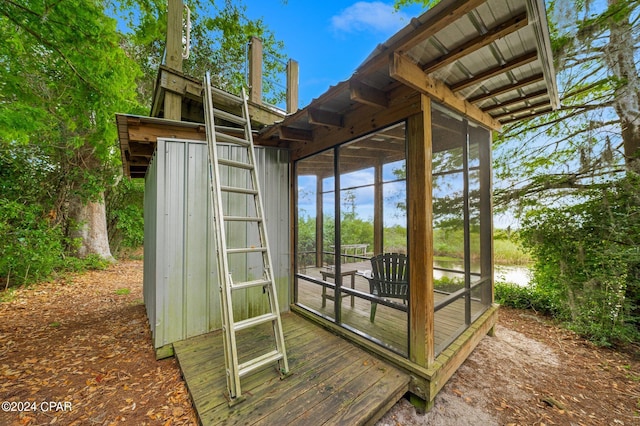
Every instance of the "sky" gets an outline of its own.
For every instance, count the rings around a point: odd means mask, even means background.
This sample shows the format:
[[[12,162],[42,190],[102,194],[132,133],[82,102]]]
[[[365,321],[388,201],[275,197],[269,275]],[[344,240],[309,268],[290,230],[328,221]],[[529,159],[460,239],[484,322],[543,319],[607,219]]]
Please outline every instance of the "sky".
[[[334,85],[349,78],[360,64],[365,60],[378,44],[383,43],[400,29],[409,24],[410,20],[424,12],[422,7],[414,6],[395,12],[393,8],[393,1],[346,1],[324,0],[310,2],[306,0],[244,0],[247,18],[256,19],[261,18],[278,39],[285,43],[285,55],[299,62],[299,106],[304,107],[328,90],[330,86]]]

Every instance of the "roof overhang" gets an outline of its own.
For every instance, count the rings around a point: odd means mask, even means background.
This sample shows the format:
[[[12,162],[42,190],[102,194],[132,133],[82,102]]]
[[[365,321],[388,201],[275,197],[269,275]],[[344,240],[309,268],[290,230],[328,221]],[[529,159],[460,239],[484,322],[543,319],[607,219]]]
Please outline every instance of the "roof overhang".
[[[351,78],[334,86],[303,109],[261,132],[262,139],[288,142],[293,151],[310,153],[309,145],[315,144],[327,128],[338,129],[353,125],[349,118],[357,108],[364,110],[357,115],[366,118],[379,110],[392,109],[393,98],[399,94],[412,103],[411,92],[422,94],[438,101],[490,129],[501,130],[502,125],[548,112],[557,108],[559,103],[545,8],[542,0],[444,0],[423,14],[378,47],[358,68]],[[322,150],[324,144],[320,143],[317,148]]]

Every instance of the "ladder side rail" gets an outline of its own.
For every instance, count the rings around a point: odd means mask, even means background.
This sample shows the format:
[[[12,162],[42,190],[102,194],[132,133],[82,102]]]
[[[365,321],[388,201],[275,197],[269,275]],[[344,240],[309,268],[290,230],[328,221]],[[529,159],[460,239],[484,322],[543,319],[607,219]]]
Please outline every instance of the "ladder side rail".
[[[217,257],[219,285],[221,290],[220,299],[223,318],[223,329],[227,383],[231,398],[239,397],[240,387],[238,371],[238,359],[235,332],[233,328],[233,316],[232,299],[229,280],[230,274],[228,266],[225,229],[223,218],[224,216],[221,196],[216,137],[214,116],[213,114],[212,89],[208,72],[205,81],[205,97],[204,101],[205,113],[205,123],[209,156],[209,169],[211,180],[211,197],[213,208],[216,242],[218,253]]]
[[[284,335],[280,318],[280,313],[271,257],[264,213],[264,206],[260,189],[253,140],[250,123],[250,117],[248,109],[247,98],[244,88],[242,90],[242,96],[244,100],[243,107],[243,113],[247,123],[245,130],[245,135],[246,139],[249,143],[248,154],[250,163],[254,165],[251,171],[251,177],[253,188],[257,193],[254,197],[256,213],[257,217],[264,218],[258,225],[260,233],[261,242],[266,249],[263,253],[264,265],[266,266],[267,280],[271,282],[269,297],[272,312],[278,316],[278,320],[273,322],[274,335],[275,333],[277,350],[283,354],[282,363],[282,373],[288,374],[289,370],[284,341]]]

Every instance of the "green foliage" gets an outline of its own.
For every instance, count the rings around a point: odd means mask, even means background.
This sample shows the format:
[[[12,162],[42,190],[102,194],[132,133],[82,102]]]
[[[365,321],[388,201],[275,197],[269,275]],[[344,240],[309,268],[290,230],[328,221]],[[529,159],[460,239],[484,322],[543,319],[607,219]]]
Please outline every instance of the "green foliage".
[[[495,283],[495,301],[500,304],[518,309],[530,309],[540,313],[552,316],[556,318],[563,318],[568,314],[564,308],[561,299],[555,291],[546,291],[542,288],[534,285],[524,286],[520,286],[508,283]]]
[[[117,184],[109,188],[105,195],[107,212],[107,221],[109,232],[109,241],[113,253],[117,254],[123,249],[140,247],[143,243],[144,239],[144,217],[143,212],[144,204],[144,181],[140,179],[125,179],[120,180]]]
[[[126,295],[130,294],[131,290],[127,288],[118,288],[120,289],[116,289],[115,292],[116,295]]]
[[[47,216],[38,205],[26,205],[0,197],[0,247],[0,275],[3,279],[5,285],[19,285],[32,281],[41,280],[49,277],[54,270],[62,264],[64,249],[62,231],[59,227],[53,227],[43,218]]]
[[[571,328],[587,336],[600,344],[609,344],[619,340],[637,340],[640,336],[640,273],[640,252],[637,248],[640,244],[640,177],[630,172],[628,177],[592,193],[583,202],[565,207],[545,208],[530,212],[523,224],[522,236],[523,242],[531,251],[535,259],[534,268],[534,279],[541,290],[554,294],[567,309]]]

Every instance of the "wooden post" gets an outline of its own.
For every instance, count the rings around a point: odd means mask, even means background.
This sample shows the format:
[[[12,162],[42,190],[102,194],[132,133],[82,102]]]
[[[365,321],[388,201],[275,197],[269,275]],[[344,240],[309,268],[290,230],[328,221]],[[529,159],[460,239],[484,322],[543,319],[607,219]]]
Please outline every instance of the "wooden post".
[[[409,328],[410,360],[418,365],[429,368],[434,362],[434,291],[433,274],[432,183],[432,140],[431,117],[431,100],[425,95],[421,95],[422,113],[409,117],[407,124],[408,150],[407,166],[408,186],[409,263],[409,293],[410,324]]]
[[[374,244],[373,251],[374,255],[383,253],[384,224],[383,213],[384,208],[382,174],[382,161],[380,158],[375,166],[374,189],[374,221],[373,225],[374,235],[373,234]]]
[[[183,12],[184,8],[182,0],[168,0],[166,55],[165,64],[170,68],[177,71],[182,72],[182,40]],[[168,119],[181,120],[182,116],[182,99],[180,95],[169,91],[165,91],[164,108],[164,117]]]
[[[286,96],[286,109],[287,113],[293,113],[297,111],[299,102],[298,95],[299,69],[298,62],[290,58],[287,64],[287,73]]]
[[[262,69],[263,51],[262,42],[259,38],[252,36],[250,41],[249,56],[249,78],[250,94],[249,99],[256,104],[262,104]]]
[[[323,188],[321,175],[317,175],[316,178],[316,228],[315,232],[316,244],[316,267],[323,267],[324,247],[323,242],[324,238],[323,231],[323,199],[322,188]]]

